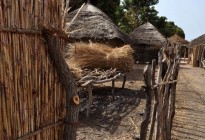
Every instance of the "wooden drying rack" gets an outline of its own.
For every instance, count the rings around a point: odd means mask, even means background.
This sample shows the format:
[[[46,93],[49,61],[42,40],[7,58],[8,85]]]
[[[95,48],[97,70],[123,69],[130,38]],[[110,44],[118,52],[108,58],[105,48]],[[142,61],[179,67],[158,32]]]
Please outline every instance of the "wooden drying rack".
[[[121,73],[120,71],[116,71],[116,69],[102,70],[96,69],[92,71],[88,70],[84,70],[83,73],[84,76],[79,80],[77,81],[77,85],[81,87],[85,87],[87,89],[88,93],[88,103],[86,115],[88,118],[90,113],[90,108],[92,104],[93,99],[92,94],[92,87],[96,84],[100,84],[112,81],[112,96],[114,100],[115,92],[115,80],[120,77],[123,77],[122,89],[124,89],[125,84],[126,80],[126,74]]]

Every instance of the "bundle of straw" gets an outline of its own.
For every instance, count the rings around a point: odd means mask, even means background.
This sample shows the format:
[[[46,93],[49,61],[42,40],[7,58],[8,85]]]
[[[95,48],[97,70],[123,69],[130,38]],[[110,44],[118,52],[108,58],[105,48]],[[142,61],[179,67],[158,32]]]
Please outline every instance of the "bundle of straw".
[[[133,57],[133,50],[129,45],[125,45],[119,48],[112,48],[104,44],[96,43],[84,43],[80,42],[72,45],[68,50],[69,56],[66,61],[71,69],[93,69],[97,68],[104,69],[116,68],[118,70],[123,72],[127,72],[131,70],[133,66],[134,62]]]

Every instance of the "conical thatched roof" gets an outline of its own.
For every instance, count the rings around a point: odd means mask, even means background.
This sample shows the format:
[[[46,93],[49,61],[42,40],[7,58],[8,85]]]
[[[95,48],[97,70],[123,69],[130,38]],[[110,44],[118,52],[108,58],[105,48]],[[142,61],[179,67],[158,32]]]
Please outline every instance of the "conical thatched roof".
[[[137,28],[131,33],[130,32],[130,37],[132,41],[132,44],[139,44],[154,45],[159,46],[163,45],[166,41],[166,39],[151,23],[148,22],[146,23],[141,26]]]
[[[78,16],[71,25],[68,31],[72,33],[68,34],[70,35],[70,38],[77,39],[85,39],[104,40],[109,40],[116,39],[122,42],[126,42],[127,38],[127,35],[121,32],[119,29],[112,21],[108,16],[99,9],[89,3],[88,2],[81,10],[81,11]],[[75,11],[68,13],[67,22],[68,23],[71,21],[78,11],[80,9],[75,10]]]
[[[184,45],[190,44],[188,43],[190,42],[181,37],[176,34],[175,35],[169,38],[168,39],[169,42],[173,44]]]
[[[205,34],[202,35],[195,39],[191,41],[191,46],[202,45],[200,44],[205,44]]]

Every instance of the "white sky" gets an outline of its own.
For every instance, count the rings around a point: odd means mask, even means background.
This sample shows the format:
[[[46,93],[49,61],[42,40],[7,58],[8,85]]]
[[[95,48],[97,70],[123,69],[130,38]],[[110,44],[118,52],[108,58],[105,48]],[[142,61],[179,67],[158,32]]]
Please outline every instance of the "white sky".
[[[190,41],[198,37],[203,34],[205,34],[205,0],[159,0],[159,3],[155,6],[156,10],[160,13],[157,15],[167,17],[168,21],[173,21],[176,25],[180,27],[184,30],[185,34],[187,40]]]

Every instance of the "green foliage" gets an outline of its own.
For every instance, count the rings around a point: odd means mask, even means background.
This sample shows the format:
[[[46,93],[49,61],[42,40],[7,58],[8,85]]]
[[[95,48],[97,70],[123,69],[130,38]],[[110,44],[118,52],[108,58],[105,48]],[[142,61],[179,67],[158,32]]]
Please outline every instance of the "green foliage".
[[[160,24],[156,25],[156,26],[162,34],[163,34],[167,37],[170,37],[174,35],[175,34],[176,34],[184,38],[185,38],[185,36],[184,32],[181,28],[174,24],[174,22],[167,21],[165,20],[164,24]],[[161,27],[161,25],[164,25],[164,27]]]
[[[124,13],[121,15],[117,15],[119,18],[118,22],[118,26],[124,30],[124,31],[128,33],[134,29],[134,28],[139,26],[143,24],[146,21],[148,21],[147,16],[149,16],[148,14],[150,13],[149,10],[153,10],[149,8],[150,6],[158,3],[158,0],[123,0],[121,5],[120,4],[120,8],[118,10],[124,11],[120,13]],[[157,13],[156,14],[157,16]]]
[[[118,20],[118,26],[126,32],[128,33],[132,31],[136,27],[138,27],[143,24],[147,22],[149,22],[155,26],[165,37],[169,37],[175,34],[177,34],[182,37],[185,38],[185,35],[183,30],[172,22],[171,21],[167,21],[167,18],[162,16],[158,16],[158,12],[153,5],[157,4],[158,2],[158,0],[151,0],[147,1],[141,0],[124,0],[121,6],[120,7],[122,10],[124,14],[120,16],[118,14],[118,17],[122,17]]]

